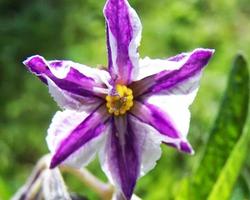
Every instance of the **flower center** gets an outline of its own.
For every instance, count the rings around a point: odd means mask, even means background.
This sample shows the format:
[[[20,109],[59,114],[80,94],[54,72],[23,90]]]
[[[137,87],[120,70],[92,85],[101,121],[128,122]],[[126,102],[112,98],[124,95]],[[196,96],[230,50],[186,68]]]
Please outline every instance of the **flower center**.
[[[106,106],[110,114],[114,114],[116,116],[125,114],[128,110],[130,110],[133,105],[133,94],[132,90],[124,85],[118,85],[120,84],[116,85],[116,94],[114,95],[107,95],[106,98]]]

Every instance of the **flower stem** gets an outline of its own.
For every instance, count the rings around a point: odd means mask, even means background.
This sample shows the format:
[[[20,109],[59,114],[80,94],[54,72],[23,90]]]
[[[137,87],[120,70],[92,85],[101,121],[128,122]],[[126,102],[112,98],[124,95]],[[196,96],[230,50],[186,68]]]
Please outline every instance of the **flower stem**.
[[[85,168],[80,169],[76,169],[68,166],[61,166],[60,169],[63,172],[67,172],[72,174],[78,178],[85,184],[94,190],[100,196],[102,200],[110,200],[114,191],[114,190],[111,184],[103,182],[96,177]]]

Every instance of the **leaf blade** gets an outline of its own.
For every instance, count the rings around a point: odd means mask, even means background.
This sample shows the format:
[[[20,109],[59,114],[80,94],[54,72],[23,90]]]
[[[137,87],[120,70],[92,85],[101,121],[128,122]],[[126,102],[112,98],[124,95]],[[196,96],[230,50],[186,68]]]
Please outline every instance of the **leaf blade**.
[[[211,191],[226,163],[233,149],[242,136],[243,129],[247,118],[249,98],[249,74],[247,66],[247,63],[242,55],[238,55],[235,59],[230,75],[227,86],[218,114],[206,145],[203,157],[201,159],[199,166],[192,177],[184,180],[181,186],[181,192],[177,195],[176,200],[188,199],[191,195],[194,200],[206,199]]]

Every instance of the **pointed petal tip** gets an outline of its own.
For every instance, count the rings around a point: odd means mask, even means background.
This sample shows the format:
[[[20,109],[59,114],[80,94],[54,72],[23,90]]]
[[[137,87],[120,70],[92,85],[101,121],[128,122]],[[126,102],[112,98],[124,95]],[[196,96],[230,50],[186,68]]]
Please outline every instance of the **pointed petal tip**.
[[[196,51],[201,51],[214,53],[215,51],[215,49],[207,48],[197,48],[193,50]]]
[[[129,194],[126,195],[124,192],[119,190],[118,192],[117,190],[113,196],[112,200],[131,200],[131,198],[134,199],[132,196],[133,196],[133,192],[131,195]]]
[[[215,49],[203,48],[198,48],[194,50],[193,53],[199,53],[202,58],[205,59],[206,58],[208,60],[212,57],[215,52]]]
[[[131,199],[133,194],[134,188],[133,188],[129,191],[124,191],[124,190],[120,192],[120,198],[117,199],[121,200],[119,199],[124,200],[130,200]]]
[[[105,5],[103,9],[103,13],[105,18],[106,24],[106,28],[107,42],[109,69],[113,79],[117,78],[116,82],[124,84],[130,84],[138,72],[138,62],[139,58],[138,47],[140,43],[141,37],[141,32],[142,26],[139,18],[135,10],[132,8],[127,0],[107,0]]]
[[[43,57],[37,54],[35,55],[33,55],[28,57],[22,62],[24,65],[28,65],[30,61],[33,61],[31,60],[35,58],[42,59],[43,59]]]
[[[52,169],[53,169],[59,165],[60,163],[60,162],[57,157],[56,155],[53,155],[51,159],[49,168]]]
[[[187,62],[192,65],[196,63],[198,67],[196,68],[199,70],[200,70],[205,67],[208,63],[209,61],[212,57],[215,51],[214,49],[198,48],[196,49],[194,49],[190,55],[190,57],[189,57]]]
[[[194,155],[195,153],[195,152],[189,142],[185,139],[186,140],[182,140],[178,142],[162,142],[165,144],[171,147],[173,147],[180,151],[181,152],[191,155]]]
[[[58,164],[55,164],[52,160],[49,167],[50,169],[54,169],[57,165]]]
[[[187,153],[191,155],[195,155],[193,154],[195,153],[192,147],[188,141],[181,141],[180,143],[180,147],[179,147],[181,151]]]
[[[38,55],[35,55],[31,56],[27,58],[23,61],[23,63],[29,70],[31,72],[37,75],[40,74],[46,70],[47,66],[45,59],[42,56]]]

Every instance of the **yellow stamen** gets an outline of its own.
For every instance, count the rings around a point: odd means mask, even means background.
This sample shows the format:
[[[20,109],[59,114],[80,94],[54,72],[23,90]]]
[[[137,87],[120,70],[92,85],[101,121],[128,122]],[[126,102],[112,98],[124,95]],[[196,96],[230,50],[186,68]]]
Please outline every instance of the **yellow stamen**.
[[[118,85],[120,84],[116,85],[116,90],[117,94],[115,95],[107,95],[106,98],[106,106],[110,114],[114,114],[116,116],[122,115],[126,113],[129,109],[130,110],[133,105],[133,93],[131,89],[126,87],[125,85]]]

